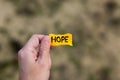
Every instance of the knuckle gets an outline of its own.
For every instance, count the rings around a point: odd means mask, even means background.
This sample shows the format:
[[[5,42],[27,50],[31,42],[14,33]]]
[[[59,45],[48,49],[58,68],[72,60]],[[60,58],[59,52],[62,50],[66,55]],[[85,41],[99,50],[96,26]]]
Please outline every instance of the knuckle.
[[[18,52],[18,56],[20,56],[22,52],[22,50],[19,50]]]
[[[25,55],[24,56],[24,51],[22,49],[18,51],[18,57],[19,59],[23,59]]]
[[[37,35],[39,34],[35,34],[31,36],[34,38],[39,36]]]
[[[43,36],[45,35],[38,34],[34,34],[33,33],[32,38],[38,38]]]

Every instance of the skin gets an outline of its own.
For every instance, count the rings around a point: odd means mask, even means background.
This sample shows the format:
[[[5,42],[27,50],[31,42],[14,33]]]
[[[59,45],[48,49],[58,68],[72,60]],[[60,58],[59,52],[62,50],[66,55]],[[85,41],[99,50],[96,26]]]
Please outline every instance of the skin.
[[[19,80],[47,80],[49,79],[51,64],[51,60],[49,50],[50,52],[50,37],[45,35],[42,35],[36,34],[32,36],[26,44],[18,53],[19,69]],[[35,50],[38,48],[39,48],[39,50]]]

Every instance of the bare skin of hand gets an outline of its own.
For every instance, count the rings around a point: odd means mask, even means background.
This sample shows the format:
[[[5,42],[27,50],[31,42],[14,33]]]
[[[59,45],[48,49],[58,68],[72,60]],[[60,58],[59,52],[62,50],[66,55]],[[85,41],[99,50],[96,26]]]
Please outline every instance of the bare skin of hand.
[[[51,60],[49,52],[50,50],[50,40],[49,36],[36,34],[32,36],[26,44],[18,53],[19,69],[19,80],[47,80],[49,79],[51,64]],[[38,48],[39,48],[39,50],[35,50]]]

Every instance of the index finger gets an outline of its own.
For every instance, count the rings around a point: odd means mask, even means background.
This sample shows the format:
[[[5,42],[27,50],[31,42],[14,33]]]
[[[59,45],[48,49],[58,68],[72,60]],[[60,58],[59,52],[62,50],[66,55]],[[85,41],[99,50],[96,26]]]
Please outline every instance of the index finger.
[[[37,48],[39,46],[40,42],[44,36],[45,35],[34,34],[28,41],[26,45],[27,47],[32,48]]]

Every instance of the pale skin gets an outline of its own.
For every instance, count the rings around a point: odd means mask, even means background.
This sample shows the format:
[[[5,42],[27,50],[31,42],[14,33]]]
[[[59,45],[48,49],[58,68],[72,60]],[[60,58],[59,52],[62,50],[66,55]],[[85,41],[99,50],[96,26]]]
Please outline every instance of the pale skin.
[[[42,35],[37,34],[33,35],[25,45],[18,53],[19,69],[19,80],[49,80],[50,71],[51,65],[51,60],[49,50],[50,52],[50,40],[49,36],[45,35]],[[35,50],[38,48],[39,48],[39,50]]]

